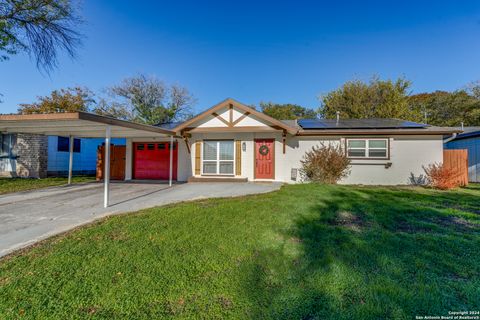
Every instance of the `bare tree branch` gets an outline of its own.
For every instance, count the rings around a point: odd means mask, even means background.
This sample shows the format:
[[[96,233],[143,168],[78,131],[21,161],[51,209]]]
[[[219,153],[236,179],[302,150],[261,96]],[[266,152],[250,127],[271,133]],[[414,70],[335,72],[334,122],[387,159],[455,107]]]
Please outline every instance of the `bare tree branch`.
[[[77,9],[71,0],[0,0],[0,51],[4,51],[8,56],[24,50],[35,58],[37,67],[48,72],[57,67],[58,63],[58,55],[60,51],[65,51],[71,58],[75,58],[76,49],[81,45],[81,34],[76,30],[82,21],[76,14]],[[4,54],[3,59],[8,58]]]
[[[192,95],[186,88],[176,85],[169,86],[156,78],[143,75],[139,75],[131,78],[124,79],[121,84],[114,86],[109,90],[113,98],[108,104],[108,106],[104,106],[96,112],[113,115],[118,114],[122,115],[128,113],[131,120],[142,123],[153,124],[165,123],[175,121],[179,121],[191,117],[191,108],[195,101]]]

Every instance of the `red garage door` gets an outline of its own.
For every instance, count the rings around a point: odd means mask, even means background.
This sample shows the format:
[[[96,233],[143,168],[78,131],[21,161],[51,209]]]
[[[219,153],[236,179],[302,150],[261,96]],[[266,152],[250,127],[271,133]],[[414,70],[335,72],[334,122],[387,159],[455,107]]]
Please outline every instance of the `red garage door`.
[[[133,143],[134,152],[133,171],[133,179],[148,179],[169,180],[169,142],[149,142],[141,143]],[[178,157],[177,143],[175,142],[173,146],[173,180],[177,180],[177,155]]]

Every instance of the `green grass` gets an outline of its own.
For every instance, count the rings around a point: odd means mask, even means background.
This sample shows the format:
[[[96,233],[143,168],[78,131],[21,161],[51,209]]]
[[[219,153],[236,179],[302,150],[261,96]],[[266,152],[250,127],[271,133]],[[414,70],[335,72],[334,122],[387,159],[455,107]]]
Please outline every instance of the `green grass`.
[[[49,178],[38,179],[28,178],[0,178],[0,194],[4,194],[8,193],[38,189],[47,187],[63,185],[67,183],[67,177],[51,177]],[[72,178],[72,183],[81,183],[85,182],[94,181],[95,177],[85,176],[76,176]]]
[[[151,209],[128,215],[112,217],[62,236],[55,237],[0,262],[0,319],[47,319],[154,319],[158,318],[237,319],[411,319],[418,315],[446,315],[449,311],[480,310],[480,186],[476,185],[455,191],[436,191],[428,189],[302,185],[284,186],[279,192],[239,198],[198,201]]]

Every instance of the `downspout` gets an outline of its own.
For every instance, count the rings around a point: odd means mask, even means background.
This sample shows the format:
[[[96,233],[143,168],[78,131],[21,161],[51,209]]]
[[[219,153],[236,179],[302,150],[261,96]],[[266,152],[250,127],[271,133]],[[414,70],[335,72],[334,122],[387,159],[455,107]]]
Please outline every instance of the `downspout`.
[[[453,140],[457,137],[458,133],[453,133],[452,136],[444,140],[443,139],[443,143],[447,143]]]

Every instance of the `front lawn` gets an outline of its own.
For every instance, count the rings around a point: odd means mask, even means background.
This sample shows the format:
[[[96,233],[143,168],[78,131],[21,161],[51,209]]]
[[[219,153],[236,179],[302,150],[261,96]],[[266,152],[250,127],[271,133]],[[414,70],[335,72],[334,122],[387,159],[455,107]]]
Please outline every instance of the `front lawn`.
[[[67,177],[50,177],[48,178],[39,179],[27,178],[0,178],[0,194],[38,189],[47,187],[58,186],[62,185],[67,184]],[[85,182],[94,181],[96,177],[84,176],[72,177],[72,183],[81,183]]]
[[[112,217],[62,236],[55,237],[0,262],[0,319],[47,319],[119,319],[193,318],[274,319],[352,319],[373,318],[411,319],[417,316],[434,316],[447,315],[449,311],[480,310],[480,185],[448,192],[416,188],[400,188],[294,185],[273,193],[239,198],[198,201],[146,210],[133,214]]]

